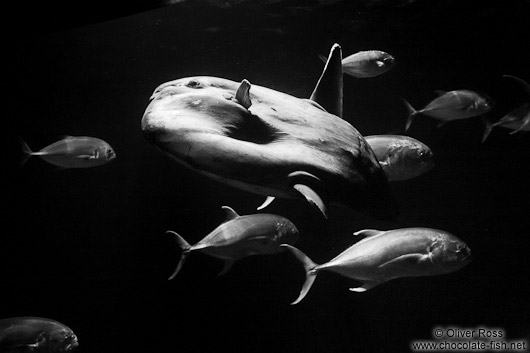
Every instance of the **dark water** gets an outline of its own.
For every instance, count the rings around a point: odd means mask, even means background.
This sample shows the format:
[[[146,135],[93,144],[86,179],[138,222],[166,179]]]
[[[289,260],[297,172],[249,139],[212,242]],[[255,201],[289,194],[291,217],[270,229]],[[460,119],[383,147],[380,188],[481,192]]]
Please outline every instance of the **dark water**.
[[[167,282],[180,254],[165,230],[174,229],[192,243],[201,239],[225,218],[220,206],[229,205],[241,214],[252,214],[263,198],[216,183],[179,167],[147,143],[140,130],[140,121],[153,89],[161,83],[186,76],[207,75],[242,80],[308,98],[323,68],[317,54],[327,54],[333,42],[341,44],[345,56],[361,50],[378,49],[392,54],[400,61],[392,71],[373,79],[344,78],[344,115],[364,135],[402,131],[407,116],[401,96],[419,108],[435,96],[434,90],[474,89],[487,93],[498,103],[489,118],[495,121],[527,98],[518,85],[500,77],[509,73],[530,82],[527,51],[530,38],[528,27],[529,2],[459,1],[367,2],[304,6],[292,1],[268,5],[226,8],[202,3],[184,3],[74,28],[37,27],[22,36],[13,29],[5,74],[11,92],[4,94],[5,190],[0,264],[1,292],[0,318],[29,315],[53,318],[70,326],[80,338],[79,352],[175,351],[322,352],[407,352],[411,340],[430,339],[433,326],[488,327],[503,328],[510,339],[530,338],[530,202],[530,136],[499,128],[482,144],[483,125],[480,118],[453,122],[437,130],[435,120],[420,115],[407,133],[432,147],[437,164],[432,171],[410,181],[391,184],[402,211],[397,223],[377,221],[343,208],[332,208],[327,223],[301,200],[277,200],[266,211],[289,217],[302,233],[297,246],[318,262],[325,262],[354,242],[352,232],[365,228],[386,229],[421,226],[444,229],[464,240],[474,252],[474,260],[460,271],[444,276],[394,280],[362,295],[347,291],[353,282],[329,272],[322,273],[304,301],[292,307],[304,278],[302,267],[290,254],[249,257],[238,262],[226,276],[217,277],[222,262],[194,252],[175,281]],[[18,134],[36,151],[65,135],[95,136],[106,140],[116,149],[117,159],[108,165],[91,169],[58,171],[38,158],[31,158],[23,168],[16,167]]]

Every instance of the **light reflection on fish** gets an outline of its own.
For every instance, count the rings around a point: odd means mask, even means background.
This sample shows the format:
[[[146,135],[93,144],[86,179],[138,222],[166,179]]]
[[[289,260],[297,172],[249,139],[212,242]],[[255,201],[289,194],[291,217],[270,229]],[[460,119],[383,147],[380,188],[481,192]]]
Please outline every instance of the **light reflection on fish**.
[[[98,166],[108,163],[117,156],[111,146],[106,142],[100,139],[92,137],[78,137],[68,136],[44,148],[37,152],[33,152],[26,143],[25,141],[21,140],[21,143],[24,155],[23,164],[32,156],[37,156],[49,163],[64,168],[86,168]]]
[[[0,352],[6,353],[13,352],[21,353],[24,352],[40,352],[45,353],[70,352],[78,346],[78,341],[76,336],[70,328],[56,321],[50,319],[35,317],[14,317],[0,320]]]
[[[177,275],[191,251],[198,251],[225,261],[224,268],[218,275],[226,273],[236,260],[253,255],[279,253],[285,249],[280,248],[280,244],[294,244],[298,238],[298,231],[295,225],[289,220],[283,217],[271,214],[258,214],[239,216],[231,207],[223,206],[227,214],[227,220],[195,245],[191,245],[178,234],[172,231],[166,232],[174,235],[178,244],[182,250],[181,258],[174,272],[169,278],[170,280]]]
[[[396,64],[395,58],[391,55],[382,51],[376,50],[370,50],[368,51],[361,51],[344,58],[342,61],[343,72],[357,78],[368,78],[377,76],[382,74],[393,68]],[[319,55],[322,61],[326,63],[326,58],[322,55]]]
[[[437,119],[441,121],[439,127],[449,121],[469,118],[482,115],[488,112],[494,107],[494,103],[488,96],[469,90],[456,90],[451,92],[437,91],[439,96],[433,100],[423,108],[419,110],[414,109],[406,100],[403,100],[408,110],[408,116],[405,130],[408,130],[414,118],[418,114],[423,114]]]
[[[395,278],[437,275],[453,272],[465,266],[471,259],[471,252],[466,244],[453,235],[445,231],[427,228],[405,228],[386,231],[366,229],[353,234],[364,238],[347,249],[333,259],[326,263],[319,265],[315,263],[301,251],[290,245],[281,245],[288,248],[303,265],[306,273],[306,279],[299,296],[292,304],[300,302],[305,296],[311,287],[318,273],[322,270],[332,271],[347,277],[363,282],[362,286],[355,288],[350,288],[351,291],[362,292]]]
[[[380,164],[385,172],[389,181],[396,181],[407,180],[418,176],[426,172],[434,167],[433,154],[429,147],[423,143],[411,137],[398,135],[373,135],[364,137],[376,155]]]

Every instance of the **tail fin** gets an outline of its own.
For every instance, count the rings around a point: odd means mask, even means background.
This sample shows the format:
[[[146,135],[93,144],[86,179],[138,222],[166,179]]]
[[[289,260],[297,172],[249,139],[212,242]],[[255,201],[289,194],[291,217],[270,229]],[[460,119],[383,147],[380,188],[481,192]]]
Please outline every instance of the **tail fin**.
[[[172,234],[175,236],[176,240],[177,243],[182,250],[182,252],[180,260],[176,268],[173,273],[168,279],[169,280],[173,279],[178,273],[182,267],[190,252],[191,247],[189,243],[181,237],[178,233],[171,231],[167,231],[166,234]]]
[[[32,151],[27,144],[23,139],[19,137],[19,141],[22,149],[23,155],[20,160],[19,163],[20,166],[23,166],[26,162],[31,156],[33,152]]]
[[[482,118],[483,121],[485,125],[485,128],[482,139],[482,142],[483,144],[491,132],[495,124],[491,123],[487,118]]]
[[[405,99],[402,99],[407,109],[408,114],[407,121],[405,129],[406,132],[408,130],[414,118],[418,113]]]
[[[283,244],[279,246],[285,247],[290,250],[297,259],[303,264],[306,274],[306,278],[301,290],[299,296],[295,301],[290,304],[294,305],[298,303],[304,298],[316,279],[317,272],[314,268],[318,265],[315,263],[308,257],[302,252],[296,248],[287,244]]]

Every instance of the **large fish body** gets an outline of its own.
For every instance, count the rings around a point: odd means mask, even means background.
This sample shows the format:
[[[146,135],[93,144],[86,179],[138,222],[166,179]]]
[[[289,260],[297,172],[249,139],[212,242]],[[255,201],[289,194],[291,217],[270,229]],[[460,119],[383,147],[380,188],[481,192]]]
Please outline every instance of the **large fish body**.
[[[361,51],[351,55],[343,59],[342,64],[343,72],[351,76],[358,78],[368,78],[378,76],[388,71],[396,65],[396,61],[393,56],[385,52],[377,50],[371,50],[367,51]],[[319,56],[325,63],[326,59],[324,56]]]
[[[106,142],[98,138],[83,136],[78,137],[68,136],[44,148],[37,152],[33,152],[24,141],[21,141],[24,154],[23,164],[30,156],[37,156],[49,163],[64,168],[86,168],[103,165],[114,159],[116,155],[112,147]]]
[[[76,336],[70,328],[56,321],[50,319],[35,317],[17,317],[0,320],[0,351],[4,353],[17,352],[17,353],[30,352],[54,353],[63,352],[70,352],[78,346],[78,341]]]
[[[389,181],[396,181],[407,180],[418,176],[426,172],[434,167],[433,154],[430,148],[423,143],[411,137],[399,135],[373,135],[364,137],[376,155],[387,176]]]
[[[171,231],[167,232],[174,235],[182,251],[181,259],[170,279],[174,278],[182,267],[187,257],[191,251],[198,251],[223,260],[225,264],[221,274],[227,272],[236,260],[253,255],[278,253],[284,250],[280,244],[293,244],[297,241],[299,233],[295,225],[286,218],[271,214],[257,214],[240,216],[231,208],[227,206],[222,207],[227,213],[227,220],[199,242],[193,245],[188,244],[180,235]]]
[[[326,205],[332,201],[380,218],[394,218],[397,212],[396,204],[391,195],[386,177],[369,145],[356,129],[340,117],[342,113],[342,76],[340,47],[335,45],[321,77],[310,99],[301,99],[257,85],[252,86],[245,80],[241,83],[214,77],[193,77],[180,79],[163,84],[156,89],[142,119],[142,128],[147,140],[181,164],[206,176],[237,188],[268,197],[293,198],[304,197],[326,215]]]
[[[440,230],[428,228],[404,228],[387,231],[371,230],[358,231],[355,235],[365,237],[325,264],[318,265],[299,250],[289,245],[283,245],[291,250],[296,257],[302,262],[306,271],[306,280],[298,298],[293,304],[297,303],[303,299],[312,285],[318,273],[323,270],[335,272],[347,277],[363,282],[361,287],[351,289],[352,291],[363,292],[389,280],[401,277],[413,277],[445,274],[458,270],[470,262],[471,252],[466,244],[450,233]]]
[[[465,119],[482,115],[488,112],[494,107],[494,103],[488,96],[469,90],[456,90],[451,92],[437,91],[439,96],[433,100],[423,108],[419,110],[414,109],[406,100],[405,102],[408,112],[408,117],[406,127],[406,131],[410,126],[414,117],[418,114],[423,114],[441,121],[441,124],[454,120]]]

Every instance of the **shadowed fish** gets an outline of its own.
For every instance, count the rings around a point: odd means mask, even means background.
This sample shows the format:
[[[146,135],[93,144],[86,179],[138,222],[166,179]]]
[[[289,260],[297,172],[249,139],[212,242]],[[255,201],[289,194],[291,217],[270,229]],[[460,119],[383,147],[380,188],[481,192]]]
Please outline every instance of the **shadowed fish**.
[[[76,336],[70,328],[56,321],[50,319],[35,317],[14,317],[0,320],[0,352],[6,353],[37,352],[47,353],[66,352],[70,352],[78,346],[78,341]]]
[[[407,180],[418,176],[426,172],[434,167],[433,154],[429,147],[421,142],[411,137],[398,135],[373,135],[364,137],[376,155],[387,176],[389,181],[394,181]]]
[[[484,142],[491,132],[493,128],[498,126],[512,130],[509,134],[514,134],[523,131],[530,131],[530,102],[526,102],[512,110],[496,122],[492,123],[485,121],[486,127],[483,137],[482,142]],[[512,75],[503,75],[503,77],[512,79],[521,84],[527,95],[527,99],[530,100],[530,85],[525,81]]]
[[[44,148],[37,152],[33,152],[24,140],[20,140],[24,155],[21,165],[23,164],[32,156],[37,156],[49,163],[64,168],[86,168],[98,166],[108,163],[117,156],[111,146],[106,142],[100,139],[92,137],[78,137],[68,136]]]
[[[330,261],[320,265],[315,263],[301,251],[290,245],[281,245],[288,248],[303,265],[306,273],[306,279],[299,296],[292,304],[296,304],[303,299],[311,287],[318,273],[322,270],[331,271],[356,280],[363,282],[362,286],[355,288],[350,288],[351,291],[363,292],[385,282],[397,278],[436,275],[446,274],[457,270],[469,263],[471,253],[469,248],[464,243],[454,236],[444,231],[427,228],[405,228],[386,231],[372,230],[363,230],[353,234],[364,238],[350,247]]]
[[[227,220],[219,226],[203,239],[194,245],[189,245],[178,233],[171,231],[166,232],[174,235],[179,246],[182,250],[181,258],[174,272],[169,278],[170,280],[177,275],[191,251],[198,251],[220,259],[224,260],[224,268],[218,275],[226,273],[236,260],[253,255],[279,253],[285,249],[280,248],[280,244],[294,244],[298,238],[298,230],[292,222],[283,217],[271,214],[258,214],[239,216],[231,207],[223,206],[227,214]]]
[[[179,163],[201,174],[231,186],[268,197],[266,201],[259,209],[263,208],[275,198],[304,198],[326,217],[328,203],[337,203],[379,218],[394,218],[397,213],[397,206],[390,193],[387,179],[372,150],[358,131],[342,118],[342,71],[340,46],[334,45],[331,50],[328,61],[310,99],[302,99],[252,84],[245,80],[240,83],[216,77],[190,77],[164,83],[156,89],[144,114],[141,125],[147,140]]]
[[[482,115],[488,112],[494,107],[494,103],[488,96],[469,90],[457,90],[449,92],[437,91],[439,96],[432,101],[426,106],[420,110],[415,109],[405,100],[403,100],[408,110],[408,116],[405,130],[408,130],[414,118],[418,114],[423,114],[437,119],[441,121],[438,126],[441,126],[449,121],[469,118]]]
[[[391,55],[382,51],[376,50],[371,50],[367,51],[361,51],[347,57],[342,60],[342,64],[343,72],[357,78],[368,78],[377,76],[382,74],[393,68],[396,64],[395,58]],[[320,59],[325,63],[326,59],[323,55],[319,55]]]

